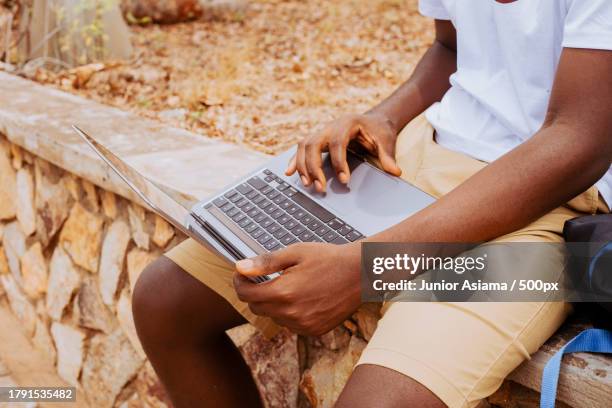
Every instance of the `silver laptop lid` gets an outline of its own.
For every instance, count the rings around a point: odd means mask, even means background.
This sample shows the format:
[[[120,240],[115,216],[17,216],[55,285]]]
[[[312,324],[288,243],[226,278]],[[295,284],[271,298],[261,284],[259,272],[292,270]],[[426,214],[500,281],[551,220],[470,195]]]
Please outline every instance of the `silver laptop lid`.
[[[152,182],[143,176],[101,144],[78,127],[73,124],[73,128],[93,149],[138,195],[142,200],[169,222],[189,236],[194,235],[186,229],[190,218],[191,211],[183,206]]]

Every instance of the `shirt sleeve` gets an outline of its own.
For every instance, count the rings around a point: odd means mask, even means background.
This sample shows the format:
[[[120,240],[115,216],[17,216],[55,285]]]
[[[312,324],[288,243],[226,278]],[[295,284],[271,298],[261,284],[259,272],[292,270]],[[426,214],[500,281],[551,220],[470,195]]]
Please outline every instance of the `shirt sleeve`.
[[[563,47],[576,48],[586,48],[595,49],[612,50],[612,0],[574,0],[570,2],[564,25]]]
[[[440,20],[451,20],[450,16],[446,8],[442,2],[442,0],[419,0],[419,12],[424,16]]]

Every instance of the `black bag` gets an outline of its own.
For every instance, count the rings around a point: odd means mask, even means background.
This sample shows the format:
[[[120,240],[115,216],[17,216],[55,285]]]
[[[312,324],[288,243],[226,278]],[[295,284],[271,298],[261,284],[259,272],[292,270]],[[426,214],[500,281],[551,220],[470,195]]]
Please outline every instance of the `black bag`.
[[[569,220],[564,225],[563,234],[567,242],[592,242],[589,256],[581,256],[570,259],[579,277],[583,280],[579,285],[588,289],[608,300],[612,298],[612,214],[600,214],[579,217]],[[612,302],[607,302],[576,303],[577,310],[586,312],[591,318],[596,326],[610,328],[612,327]]]

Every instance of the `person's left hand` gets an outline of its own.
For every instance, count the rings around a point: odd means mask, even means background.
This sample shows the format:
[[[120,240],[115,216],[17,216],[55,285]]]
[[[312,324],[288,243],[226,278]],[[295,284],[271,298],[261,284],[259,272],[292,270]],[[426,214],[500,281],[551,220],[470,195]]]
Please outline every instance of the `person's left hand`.
[[[236,263],[237,274],[234,279],[234,285],[240,300],[246,302],[254,314],[271,317],[278,324],[284,326],[301,335],[322,335],[340,324],[358,308],[361,302],[360,271],[360,246],[356,243],[337,245],[322,243],[298,243],[272,253],[268,253]],[[246,278],[278,272],[282,270],[282,275],[274,280],[258,284],[252,282]]]

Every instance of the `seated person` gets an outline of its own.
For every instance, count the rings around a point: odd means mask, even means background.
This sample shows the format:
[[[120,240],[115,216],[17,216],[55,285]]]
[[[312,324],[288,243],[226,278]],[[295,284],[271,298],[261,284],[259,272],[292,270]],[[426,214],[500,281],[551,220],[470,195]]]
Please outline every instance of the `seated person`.
[[[389,97],[366,113],[348,115],[330,123],[323,131],[303,140],[286,173],[298,172],[304,184],[324,192],[327,183],[321,168],[323,151],[328,151],[340,181],[351,180],[345,152],[349,141],[356,141],[377,157],[383,170],[402,177],[439,200],[402,222],[365,240],[395,242],[562,242],[563,222],[578,215],[607,212],[612,199],[612,112],[612,2],[608,0],[528,0],[510,1],[420,0],[420,12],[435,19],[436,40],[422,58],[410,78]],[[283,326],[302,335],[320,335],[340,324],[360,306],[360,243],[337,246],[325,243],[299,243],[273,253],[229,265],[193,241],[188,239],[148,267],[137,282],[134,295],[135,322],[143,347],[176,407],[248,407],[261,404],[248,369],[224,331],[247,321],[271,337]],[[382,319],[337,402],[337,407],[473,407],[497,390],[506,376],[540,347],[563,323],[572,307],[562,302],[496,303],[422,303],[398,302],[384,304]],[[284,270],[282,277],[259,286],[244,277],[269,273]]]

